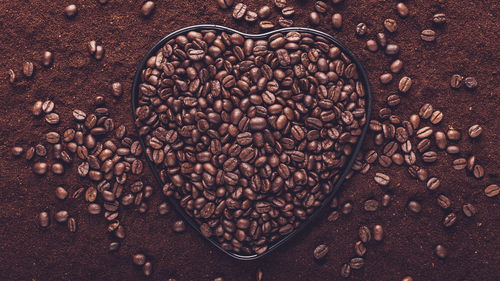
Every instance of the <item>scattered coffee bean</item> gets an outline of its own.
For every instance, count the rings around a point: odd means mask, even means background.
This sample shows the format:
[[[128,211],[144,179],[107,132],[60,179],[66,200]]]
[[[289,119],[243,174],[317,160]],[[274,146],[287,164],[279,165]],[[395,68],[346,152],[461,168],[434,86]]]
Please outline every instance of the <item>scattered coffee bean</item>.
[[[457,217],[455,213],[450,213],[445,217],[443,221],[443,225],[446,227],[450,227],[454,225],[456,221]]]
[[[373,212],[377,210],[379,205],[379,202],[377,200],[371,199],[366,201],[365,200],[364,206],[364,210],[369,212]]]
[[[343,264],[340,271],[340,275],[345,278],[348,278],[349,277],[351,272],[351,268],[349,264],[345,263],[347,264]]]
[[[320,24],[320,15],[316,12],[311,12],[309,15],[309,21],[311,25],[316,26]]]
[[[378,34],[377,32],[376,39],[377,41],[380,46],[380,47],[385,48],[387,45],[387,38],[385,34],[386,33],[380,32]]]
[[[278,19],[278,23],[281,27],[285,28],[293,26],[293,20],[289,19],[287,19],[283,17],[280,16]]]
[[[396,6],[397,11],[399,16],[402,17],[404,17],[408,16],[409,12],[409,10],[407,6],[402,2],[399,2]]]
[[[33,172],[38,175],[43,175],[47,172],[48,168],[48,167],[47,163],[43,162],[38,162],[33,165]]]
[[[295,13],[295,9],[292,7],[286,7],[282,9],[281,12],[284,18],[285,17],[290,17],[294,15]]]
[[[68,221],[67,226],[68,224],[68,230],[73,233],[77,231],[77,223],[75,219],[73,218],[69,218]]]
[[[357,35],[360,36],[364,36],[367,32],[367,25],[364,23],[363,22],[359,23],[356,27],[356,31],[355,29]]]
[[[46,67],[50,67],[52,65],[53,61],[53,56],[52,52],[48,51],[45,51],[42,58],[42,65]]]
[[[476,179],[482,179],[480,178],[484,177],[484,173],[485,173],[484,169],[481,165],[477,164],[478,165],[474,165],[473,170],[473,174]]]
[[[15,156],[19,156],[23,153],[24,149],[22,147],[16,146],[14,148],[13,146],[11,150],[13,155]]]
[[[390,203],[391,199],[391,196],[388,194],[384,194],[382,198],[382,205],[383,207],[387,207]]]
[[[34,64],[31,62],[25,62],[23,65],[23,74],[28,78],[32,77],[34,72]]]
[[[369,39],[371,40],[367,40],[366,45],[367,49],[372,52],[376,52],[378,49],[377,41]]]
[[[349,263],[350,267],[353,269],[361,269],[363,267],[364,263],[364,259],[359,257],[355,258],[352,258]]]
[[[286,7],[287,5],[287,0],[273,0],[274,4],[277,8],[282,9]]]
[[[46,115],[45,116],[45,120],[48,124],[53,125],[54,125],[58,124],[60,119],[58,114],[53,112]]]
[[[403,93],[407,93],[411,87],[412,83],[412,82],[411,78],[407,77],[403,77],[399,82],[399,91]]]
[[[365,245],[364,245],[362,241],[357,241],[354,246],[355,254],[361,257],[365,255],[367,250]]]
[[[408,204],[408,206],[409,210],[415,213],[420,213],[421,209],[422,209],[421,204],[415,201],[410,201]]]
[[[479,125],[473,125],[468,129],[468,133],[470,138],[476,138],[481,134],[483,130],[481,126]]]
[[[144,254],[136,254],[134,255],[133,256],[133,263],[136,265],[141,266],[145,264],[146,260],[146,258]]]
[[[115,252],[119,250],[120,244],[119,242],[111,242],[109,245],[108,250],[111,252]]]
[[[123,88],[121,83],[119,82],[114,82],[112,85],[112,93],[114,97],[121,97],[121,96],[123,92]]]
[[[496,184],[492,184],[488,186],[484,189],[484,191],[487,197],[493,197],[497,196],[500,192],[500,186]]]
[[[393,77],[392,78],[392,74],[388,73],[386,73],[382,74],[379,78],[380,82],[383,84],[387,84],[391,82]]]
[[[73,4],[66,6],[64,10],[65,15],[69,18],[70,18],[74,17],[77,13],[77,6]]]
[[[345,215],[347,215],[351,213],[353,208],[353,207],[352,203],[348,202],[344,204],[342,209],[342,213]]]
[[[256,22],[258,18],[258,14],[256,12],[249,10],[247,10],[247,11],[244,18],[245,20],[246,21],[250,23]]]
[[[10,84],[13,84],[16,80],[16,76],[14,70],[10,69],[9,69],[7,73],[8,77],[8,80]]]
[[[399,73],[402,70],[403,66],[403,61],[399,59],[396,59],[391,63],[390,68],[391,72],[395,73]]]
[[[268,19],[272,12],[271,6],[270,8],[268,5],[265,5],[260,8],[259,9],[257,13],[260,18],[263,19]]]
[[[60,223],[66,222],[69,216],[68,212],[64,210],[60,211],[58,211],[55,215],[55,220]]]
[[[245,4],[241,3],[237,3],[234,8],[232,13],[233,17],[234,18],[238,20],[243,18],[245,15],[247,10],[247,6]]]
[[[152,265],[153,264],[149,261],[148,261],[144,264],[143,268],[143,272],[145,276],[149,276],[151,275],[153,270]]]
[[[428,179],[426,185],[428,189],[432,191],[438,189],[440,185],[440,180],[436,177],[432,177]]]
[[[475,206],[469,203],[465,204],[464,204],[462,209],[464,214],[468,217],[470,217],[474,216],[477,212],[477,210]]]
[[[446,258],[447,254],[447,250],[444,246],[440,245],[437,245],[435,249],[435,252],[438,257],[442,259]]]
[[[100,205],[95,203],[92,203],[88,205],[88,212],[93,215],[97,215],[101,213],[101,207]]]
[[[444,209],[448,209],[451,205],[451,200],[446,196],[442,194],[438,196],[437,201],[439,206]]]
[[[381,173],[376,173],[374,179],[376,183],[382,186],[387,186],[390,182],[390,177],[388,175]]]
[[[445,23],[447,19],[445,14],[443,13],[438,13],[433,15],[433,22],[436,24],[441,24]]]
[[[373,227],[374,239],[376,241],[382,241],[384,233],[382,225],[376,225]]]
[[[326,13],[327,9],[327,7],[328,7],[326,3],[322,1],[316,1],[314,6],[315,10],[319,13]]]
[[[176,221],[173,226],[173,230],[176,232],[180,233],[185,231],[186,229],[186,228],[185,224],[183,220],[178,220],[180,221]]]
[[[155,3],[152,1],[147,1],[142,5],[141,9],[141,12],[142,16],[147,17],[149,17],[151,15],[155,8]]]
[[[391,19],[386,19],[383,24],[387,31],[391,32],[392,33],[396,31],[397,27],[397,22],[395,20]]]
[[[334,13],[332,17],[332,24],[335,29],[341,29],[342,25],[342,20],[343,22],[342,15],[339,13]]]
[[[456,154],[460,153],[460,148],[458,146],[452,145],[453,146],[449,146],[446,148],[446,152],[449,154]]]
[[[358,233],[359,235],[360,240],[364,243],[368,243],[371,239],[371,234],[370,229],[366,226],[361,226]]]
[[[319,244],[315,249],[313,255],[314,253],[314,257],[316,260],[320,260],[324,258],[328,252],[328,246],[324,244]]]
[[[436,35],[435,31],[428,29],[422,31],[420,36],[422,40],[428,42],[432,42],[436,39]]]
[[[478,87],[478,83],[476,79],[473,77],[466,77],[464,80],[464,84],[466,87],[467,88],[472,90]]]
[[[234,3],[233,0],[217,0],[217,3],[221,9],[226,9],[230,8],[233,4]]]
[[[50,222],[50,220],[49,216],[47,212],[41,212],[38,217],[38,221],[40,226],[44,228],[49,226]]]
[[[450,81],[450,86],[455,89],[456,89],[460,88],[463,84],[464,77],[458,74],[453,74]]]
[[[273,22],[272,21],[264,20],[259,22],[259,26],[261,30],[269,30],[274,28],[275,26]]]
[[[446,134],[448,139],[451,140],[456,141],[460,140],[461,136],[460,132],[456,130],[451,128],[451,129],[448,130]]]

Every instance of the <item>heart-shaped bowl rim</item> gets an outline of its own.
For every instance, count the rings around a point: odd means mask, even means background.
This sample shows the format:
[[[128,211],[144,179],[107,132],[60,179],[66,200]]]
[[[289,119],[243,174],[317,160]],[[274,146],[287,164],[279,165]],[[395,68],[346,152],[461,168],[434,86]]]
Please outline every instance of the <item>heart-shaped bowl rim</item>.
[[[198,233],[221,251],[234,258],[240,260],[254,260],[262,257],[273,251],[307,227],[314,220],[315,220],[336,194],[344,182],[355,161],[360,150],[368,128],[371,118],[371,111],[372,97],[368,78],[362,65],[354,54],[342,43],[330,35],[321,31],[309,28],[299,27],[292,27],[275,30],[259,34],[247,34],[234,29],[219,25],[207,24],[202,24],[185,27],[170,33],[158,42],[150,49],[141,62],[135,75],[131,93],[132,112],[134,123],[136,119],[136,112],[138,92],[141,81],[141,74],[147,63],[147,60],[152,56],[171,39],[179,35],[184,34],[190,31],[213,30],[239,34],[246,38],[255,39],[265,39],[276,33],[285,33],[295,31],[295,32],[308,33],[321,36],[329,40],[333,43],[356,64],[357,70],[365,91],[366,106],[365,110],[366,114],[366,122],[362,130],[362,132],[351,157],[344,169],[341,176],[336,183],[331,193],[326,197],[318,208],[297,228],[292,232],[271,245],[265,252],[261,254],[243,255],[225,250],[221,246],[215,239],[202,235],[198,224],[192,217],[188,215],[174,198],[168,197],[169,202],[174,206],[177,211]],[[148,164],[158,184],[163,187],[163,185],[155,166],[146,155]],[[144,152],[146,148],[143,137],[138,137]]]

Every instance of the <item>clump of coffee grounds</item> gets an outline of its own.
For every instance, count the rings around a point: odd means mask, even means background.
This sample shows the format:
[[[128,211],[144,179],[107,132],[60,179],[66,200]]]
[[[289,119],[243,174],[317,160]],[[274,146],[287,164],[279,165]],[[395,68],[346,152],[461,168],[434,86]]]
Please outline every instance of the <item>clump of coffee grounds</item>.
[[[112,1],[104,5],[92,0],[86,0],[78,4],[78,14],[70,21],[62,14],[65,4],[42,1],[21,2],[9,1],[0,3],[0,17],[2,21],[0,70],[5,73],[12,68],[18,77],[13,86],[5,79],[0,82],[0,115],[2,119],[0,150],[0,224],[3,228],[0,232],[0,279],[104,279],[135,280],[143,278],[143,273],[130,265],[133,253],[142,252],[154,263],[154,279],[209,280],[219,277],[229,280],[255,280],[259,271],[265,280],[310,280],[339,279],[340,266],[353,256],[359,225],[384,225],[385,236],[382,243],[369,247],[364,268],[350,274],[353,280],[397,280],[410,275],[416,280],[489,280],[500,274],[500,251],[498,197],[487,198],[483,190],[488,184],[500,182],[499,121],[495,113],[500,105],[498,70],[494,59],[498,49],[496,37],[500,28],[496,23],[500,9],[496,1],[463,3],[450,1],[431,2],[422,0],[407,2],[411,14],[403,20],[396,15],[394,2],[348,1],[329,9],[317,29],[327,32],[345,43],[361,60],[369,74],[374,97],[373,113],[384,106],[387,96],[397,91],[397,82],[405,74],[415,82],[394,113],[406,118],[428,102],[446,116],[438,129],[445,131],[448,124],[462,132],[461,156],[475,155],[486,170],[484,179],[477,180],[451,168],[452,157],[444,156],[432,166],[433,174],[442,180],[438,192],[446,194],[453,202],[452,209],[460,215],[453,228],[442,228],[442,220],[446,213],[439,208],[434,197],[421,183],[410,178],[404,169],[391,171],[392,199],[390,207],[369,213],[363,210],[362,202],[372,197],[380,200],[384,192],[373,182],[374,168],[365,176],[357,174],[347,183],[339,197],[340,202],[354,202],[353,212],[332,223],[327,221],[327,214],[299,236],[265,258],[252,262],[236,261],[217,250],[190,228],[183,234],[173,233],[172,226],[180,217],[173,212],[163,217],[152,207],[147,214],[131,213],[123,220],[128,230],[126,241],[117,253],[108,254],[109,235],[104,232],[106,221],[87,214],[85,202],[57,202],[53,190],[60,184],[73,191],[82,185],[77,177],[34,176],[29,162],[15,160],[11,153],[11,147],[35,145],[48,131],[44,121],[33,117],[30,108],[36,100],[52,99],[61,114],[61,128],[70,127],[71,111],[76,107],[90,112],[94,96],[105,95],[111,115],[131,132],[135,130],[130,110],[129,95],[115,101],[111,95],[110,84],[119,80],[129,93],[133,75],[140,61],[150,47],[169,32],[193,24],[216,23],[251,33],[259,32],[257,25],[234,22],[229,11],[220,11],[213,1],[157,1],[155,11],[148,20],[140,16],[141,3],[124,4]],[[380,52],[374,54],[365,49],[365,41],[383,30],[383,21],[387,18],[397,19],[398,29],[394,34],[388,34],[389,39],[400,45],[404,71],[385,87],[377,78],[388,69],[391,59]],[[36,223],[36,215],[48,208],[51,214],[64,208],[78,219],[78,233],[69,233],[66,225],[56,225],[44,231]],[[452,90],[448,84],[454,73],[475,77],[480,85],[475,91]],[[295,26],[308,26],[308,15],[313,9],[314,1],[287,1],[296,9]],[[97,40],[106,50],[104,58],[98,62],[87,53],[86,43]],[[485,129],[479,139],[472,141],[465,137],[467,128],[478,123]],[[323,242],[331,249],[321,262],[314,261],[313,250]],[[343,25],[341,31],[333,30],[329,18],[334,11],[343,14]],[[36,69],[32,78],[24,80],[21,69],[25,61],[33,61]],[[438,38],[432,43],[422,42],[420,32],[428,27],[435,30]],[[431,16],[439,12],[447,13],[448,21],[442,28],[432,25]],[[41,65],[42,54],[46,49],[54,53],[54,65],[47,69]],[[472,203],[479,211],[473,218],[466,218],[461,211],[463,203]],[[360,21],[368,24],[368,35],[359,39],[353,31]],[[406,206],[411,199],[422,203],[422,213],[412,214]],[[441,260],[433,253],[437,244],[447,246],[448,258]],[[255,10],[269,1],[251,1],[249,7]],[[162,196],[152,196],[150,206],[156,206],[163,200]],[[276,20],[279,13],[275,10],[270,20]],[[373,147],[368,137],[366,147]]]

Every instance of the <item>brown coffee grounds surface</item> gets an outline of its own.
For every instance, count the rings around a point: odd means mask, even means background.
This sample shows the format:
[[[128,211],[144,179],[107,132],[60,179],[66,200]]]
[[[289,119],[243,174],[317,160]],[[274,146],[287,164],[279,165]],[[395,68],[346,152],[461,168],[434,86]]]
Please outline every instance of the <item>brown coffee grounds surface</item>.
[[[146,172],[146,181],[157,188],[145,215],[128,208],[120,221],[126,226],[127,235],[118,253],[107,253],[112,237],[105,231],[106,223],[102,216],[89,216],[83,199],[58,201],[53,192],[58,185],[63,185],[71,193],[92,183],[78,179],[75,164],[62,175],[35,176],[27,160],[14,158],[9,150],[15,145],[26,147],[42,142],[43,135],[52,129],[42,119],[34,117],[29,109],[36,100],[53,99],[62,121],[55,130],[59,131],[72,125],[71,111],[76,108],[91,112],[93,98],[99,94],[106,97],[111,117],[127,126],[128,131],[135,132],[130,110],[130,91],[133,76],[140,61],[150,47],[170,32],[186,26],[205,23],[221,24],[251,33],[258,32],[258,26],[234,22],[229,11],[220,11],[214,1],[157,1],[155,12],[149,20],[140,16],[141,1],[111,1],[103,6],[94,0],[77,0],[78,14],[72,21],[65,18],[62,11],[69,1],[1,1],[0,6],[0,72],[5,73],[11,68],[16,71],[17,81],[11,86],[5,78],[0,84],[0,280],[139,280],[144,278],[142,271],[132,265],[132,255],[143,251],[153,263],[153,279],[210,280],[220,276],[227,280],[255,280],[258,269],[262,270],[264,280],[338,280],[341,265],[353,257],[358,228],[362,225],[382,224],[386,235],[381,243],[369,242],[364,267],[360,270],[353,270],[350,279],[355,280],[399,280],[408,275],[417,280],[496,280],[500,274],[500,197],[487,198],[483,190],[487,185],[500,182],[500,120],[498,112],[500,105],[499,63],[500,5],[497,1],[408,1],[410,14],[405,20],[396,15],[395,1],[348,1],[334,7],[330,5],[318,28],[341,40],[360,58],[370,77],[374,100],[373,113],[378,113],[388,95],[397,92],[397,82],[404,75],[410,76],[414,83],[409,93],[402,96],[402,103],[394,112],[405,119],[427,102],[444,113],[444,119],[437,128],[445,131],[449,125],[462,131],[461,156],[475,155],[486,171],[484,179],[478,180],[450,167],[453,157],[440,151],[438,163],[426,165],[430,174],[441,178],[441,187],[435,192],[428,192],[423,183],[410,178],[405,168],[392,166],[388,171],[375,164],[366,175],[355,175],[345,186],[339,202],[354,202],[354,212],[332,223],[326,220],[327,213],[307,230],[276,251],[257,261],[247,262],[234,260],[213,247],[190,227],[184,234],[173,233],[172,224],[181,217],[173,212],[161,217],[155,209],[164,198],[150,173]],[[374,55],[364,48],[365,42],[383,29],[382,21],[387,18],[395,18],[399,27],[394,34],[387,33],[389,40],[400,45],[404,69],[390,85],[382,85],[377,78],[388,69],[391,60],[380,51]],[[52,221],[50,228],[42,229],[37,225],[37,213],[46,210],[52,215],[63,208],[78,221],[78,232],[70,233],[65,225]],[[448,213],[437,206],[436,199],[442,192],[454,202],[451,209],[458,214],[457,224],[447,230],[442,225],[442,219]],[[450,89],[449,82],[453,73],[476,77],[480,86],[474,91]],[[296,9],[295,26],[309,26],[308,15],[313,9],[314,1],[288,1]],[[393,195],[391,206],[369,213],[363,210],[362,202],[370,198],[381,199],[385,191]],[[106,50],[104,59],[98,62],[87,53],[86,43],[96,39]],[[391,185],[384,191],[374,183],[373,174],[382,170],[391,176]],[[315,262],[312,251],[320,243],[328,244],[330,251],[322,262]],[[472,142],[466,135],[466,129],[473,124],[483,125],[484,133]],[[111,96],[111,82],[123,82],[126,93],[120,100]],[[29,80],[22,77],[23,61],[34,61],[36,74]],[[427,27],[435,30],[438,38],[432,43],[423,42],[418,35]],[[334,12],[342,13],[344,23],[341,31],[332,30],[330,18]],[[41,58],[44,50],[53,51],[55,64],[48,69],[41,66]],[[442,27],[433,26],[431,16],[438,12],[446,13],[449,22]],[[466,218],[461,210],[463,203],[471,203],[478,208],[477,216]],[[359,21],[368,24],[368,35],[361,39],[355,36],[354,29]],[[406,207],[408,200],[419,200],[423,208],[420,214],[411,213]],[[438,243],[448,248],[448,257],[441,261],[433,252]],[[246,3],[253,10],[269,2],[259,0]],[[368,134],[364,147],[373,147],[373,134]],[[277,20],[278,12],[274,11],[272,19]]]

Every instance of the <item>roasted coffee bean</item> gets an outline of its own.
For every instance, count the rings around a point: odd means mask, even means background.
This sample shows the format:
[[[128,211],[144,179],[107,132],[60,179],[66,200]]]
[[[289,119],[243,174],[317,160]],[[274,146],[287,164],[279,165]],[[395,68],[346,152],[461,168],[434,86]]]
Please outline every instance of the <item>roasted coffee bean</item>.
[[[412,84],[412,82],[411,78],[407,77],[403,77],[399,82],[399,91],[403,93],[407,93],[409,90]]]
[[[338,211],[334,211],[331,213],[330,214],[327,219],[329,222],[333,222],[338,220],[340,217],[340,213]]]
[[[447,19],[446,20],[446,15],[443,13],[438,13],[433,15],[433,22],[436,24],[441,24],[445,23]]]
[[[149,276],[152,274],[153,268],[152,263],[149,261],[148,261],[144,264],[143,269],[143,271],[144,275],[148,277]]]
[[[178,220],[180,221],[176,221],[173,226],[173,230],[176,232],[180,233],[185,231],[186,229],[186,228],[185,224],[183,220]]]
[[[344,204],[342,209],[342,213],[345,215],[347,215],[351,213],[353,208],[353,207],[352,203],[348,202]]]
[[[395,20],[391,19],[388,19],[384,20],[383,24],[386,30],[392,33],[396,31],[397,27],[397,24]]]
[[[468,217],[470,217],[474,216],[477,212],[477,210],[475,206],[469,203],[465,204],[464,204],[462,209],[464,214]]]
[[[364,210],[366,211],[373,212],[377,210],[379,205],[379,202],[376,200],[371,199],[364,202]]]
[[[420,204],[421,203],[419,203],[415,201],[410,201],[408,204],[408,209],[413,212],[415,213],[419,213],[420,212],[422,208]]]
[[[271,7],[267,6],[269,5],[265,5],[261,7],[260,7],[257,13],[260,18],[262,19],[266,19],[271,15],[272,11]]]
[[[51,171],[55,174],[60,175],[64,173],[64,166],[60,163],[53,163],[51,167]]]
[[[273,0],[274,5],[278,8],[281,9],[285,8],[287,5],[287,0]]]
[[[427,188],[432,191],[437,189],[440,185],[440,180],[436,177],[432,177],[430,178],[429,178],[426,184]]]
[[[395,73],[399,73],[402,70],[403,66],[403,61],[399,59],[396,59],[391,63],[390,68],[391,72]]]
[[[152,1],[147,1],[142,5],[141,10],[141,12],[142,16],[147,17],[149,17],[152,13],[155,7],[155,3]]]
[[[403,2],[399,2],[396,6],[397,11],[399,16],[401,17],[405,17],[408,16],[409,12],[409,10],[407,6]]]
[[[76,5],[72,4],[67,6],[66,6],[64,10],[65,15],[69,18],[70,18],[74,17],[77,13],[77,9]]]
[[[420,36],[423,41],[430,42],[434,41],[436,39],[436,35],[435,31],[434,31],[430,29],[426,29],[421,32]]]
[[[387,186],[390,182],[390,177],[388,175],[381,173],[376,173],[374,178],[376,183],[382,186]]]
[[[483,130],[481,126],[479,125],[473,125],[468,129],[468,133],[470,138],[476,138],[481,134]]]
[[[438,196],[437,201],[439,206],[444,209],[448,209],[451,205],[451,203],[450,199],[446,196],[442,194]]]
[[[367,32],[367,25],[364,23],[363,22],[359,23],[356,27],[356,31],[355,29],[357,35],[360,36],[364,36]]]
[[[133,255],[132,259],[134,264],[140,266],[144,265],[146,261],[146,258],[144,254],[136,254],[134,255]]]
[[[40,226],[44,228],[49,226],[50,222],[49,214],[46,212],[41,212],[38,217],[38,222]]]
[[[115,97],[119,97],[121,96],[123,92],[123,88],[121,83],[119,82],[115,82],[113,83],[112,84],[112,88],[111,86],[112,91],[112,95]]]
[[[332,21],[332,26],[336,29],[340,29],[342,26],[342,20],[343,22],[342,15],[340,13],[337,13],[333,14],[331,19]]]
[[[460,153],[460,148],[458,146],[452,145],[453,146],[449,146],[446,148],[446,152],[449,154],[456,154]]]
[[[118,251],[120,246],[119,242],[111,242],[109,245],[108,249],[110,252],[114,252]]]
[[[25,62],[23,65],[23,74],[28,78],[32,77],[34,72],[34,64],[31,62]]]
[[[77,231],[77,223],[75,219],[76,218],[69,218],[68,221],[68,230],[73,233]]]
[[[450,213],[445,217],[443,221],[443,225],[446,227],[450,227],[454,225],[456,221],[457,217],[455,213]]]
[[[347,278],[349,277],[351,272],[351,268],[349,264],[345,263],[347,264],[343,264],[340,270],[340,274],[342,277]]]
[[[10,84],[11,84],[15,83],[16,79],[16,75],[14,71],[15,70],[9,69],[7,73],[8,75],[8,80]]]
[[[318,260],[323,259],[326,255],[328,252],[328,246],[324,244],[320,244],[320,245],[316,247],[313,254],[315,259]]]
[[[460,140],[461,136],[460,132],[452,128],[447,131],[446,135],[449,140],[457,141]]]
[[[371,234],[370,229],[366,226],[361,226],[359,229],[358,233],[360,240],[364,243],[368,243],[371,239]]]
[[[433,112],[430,118],[430,122],[435,125],[441,122],[443,118],[443,115],[441,111],[438,110]]]
[[[496,184],[492,184],[488,186],[484,189],[484,191],[487,197],[494,197],[500,194],[500,186]]]
[[[48,167],[47,163],[43,162],[38,162],[33,165],[33,172],[38,175],[43,175],[47,172],[48,168]]]
[[[464,80],[464,84],[466,87],[467,88],[472,90],[478,87],[478,83],[476,79],[473,77],[466,77]]]
[[[463,83],[464,77],[458,74],[453,74],[450,81],[450,86],[455,89],[457,89],[461,87]]]
[[[439,149],[445,149],[447,145],[447,142],[445,133],[438,131],[439,132],[435,132],[434,136],[435,138],[436,144]]]
[[[62,187],[60,186],[56,188],[55,193],[56,197],[61,200],[63,200],[67,198],[68,194],[68,192]]]
[[[452,165],[455,170],[464,170],[467,165],[467,160],[464,158],[458,158],[453,161],[453,165]]]
[[[58,124],[60,119],[58,114],[56,113],[50,113],[46,115],[45,116],[45,121],[49,124],[54,125]]]
[[[422,157],[423,161],[427,163],[432,163],[436,161],[437,161],[438,157],[436,152],[432,151],[428,151],[424,153],[423,152]]]
[[[68,212],[64,210],[60,211],[58,211],[55,215],[55,220],[60,223],[66,222],[69,216]]]
[[[52,65],[53,61],[53,56],[52,52],[48,51],[45,51],[42,58],[42,65],[46,67],[50,67]]]
[[[260,29],[265,30],[269,30],[274,28],[275,26],[273,22],[266,20],[262,20],[264,21],[260,21],[259,24]]]
[[[243,18],[245,15],[247,11],[247,7],[245,4],[241,3],[237,3],[234,8],[232,13],[233,17],[234,18],[238,20]]]
[[[311,25],[316,26],[320,24],[320,15],[316,12],[311,12],[309,15],[309,21]]]
[[[257,13],[253,11],[247,10],[247,11],[244,18],[245,20],[246,21],[252,23],[256,21],[257,21],[258,17],[258,14]]]
[[[371,39],[369,41],[368,39],[366,43],[366,47],[369,51],[373,52],[376,52],[378,50],[378,46],[376,41]]]
[[[367,250],[365,245],[361,242],[363,241],[357,241],[354,246],[355,254],[361,257],[365,255]]]
[[[373,227],[373,231],[374,235],[373,236],[375,241],[382,241],[383,237],[384,234],[382,225],[376,225]]]
[[[437,245],[435,249],[435,252],[438,257],[442,259],[446,258],[447,254],[447,250],[444,246],[440,245]]]
[[[364,259],[359,257],[357,258],[352,258],[349,263],[350,267],[353,269],[361,269],[364,265]]]
[[[16,146],[17,147],[12,147],[11,151],[14,156],[19,156],[23,153],[24,149],[22,147]]]
[[[386,73],[382,74],[379,78],[380,82],[383,84],[387,84],[391,82],[393,78],[392,76],[393,75],[389,73]]]
[[[234,3],[233,0],[217,0],[217,3],[221,9],[226,9],[230,8],[233,4]]]

